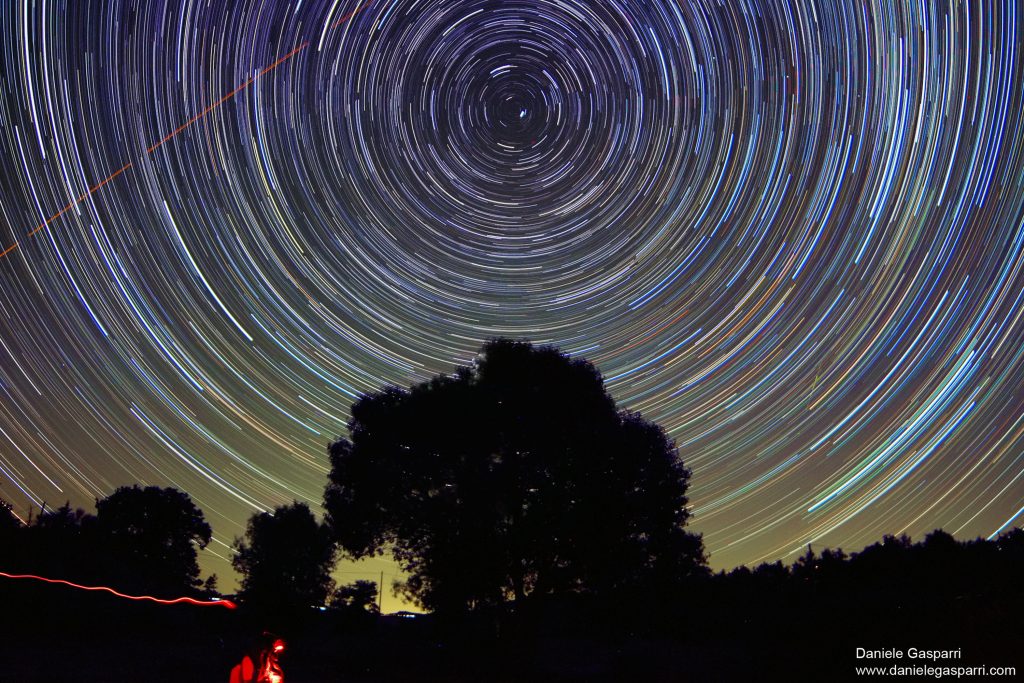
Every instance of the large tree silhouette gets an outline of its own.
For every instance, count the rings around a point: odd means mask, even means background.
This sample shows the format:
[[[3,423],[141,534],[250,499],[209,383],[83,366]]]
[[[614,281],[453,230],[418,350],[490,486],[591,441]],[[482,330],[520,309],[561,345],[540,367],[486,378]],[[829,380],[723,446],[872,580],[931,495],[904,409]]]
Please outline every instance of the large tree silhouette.
[[[201,584],[196,550],[205,548],[211,539],[211,528],[188,495],[174,488],[145,487],[120,487],[107,498],[97,501],[96,529],[108,563],[112,581],[123,588],[175,595],[195,591]]]
[[[334,564],[335,546],[327,529],[318,523],[306,504],[298,502],[276,508],[273,513],[261,512],[249,518],[245,538],[235,540],[236,554],[232,560],[233,567],[243,575],[240,597],[250,604],[270,610],[302,610],[322,605],[333,588],[330,572]]]
[[[459,368],[453,376],[440,376],[406,390],[393,387],[362,398],[353,406],[349,440],[341,439],[330,446],[331,474],[324,498],[328,522],[343,549],[356,558],[390,552],[409,575],[401,590],[429,609],[464,609],[538,596],[577,593],[604,596],[644,592],[650,595],[703,568],[705,561],[701,537],[686,532],[688,472],[663,429],[633,413],[617,410],[593,364],[570,358],[556,349],[498,339],[485,345],[472,368]]]

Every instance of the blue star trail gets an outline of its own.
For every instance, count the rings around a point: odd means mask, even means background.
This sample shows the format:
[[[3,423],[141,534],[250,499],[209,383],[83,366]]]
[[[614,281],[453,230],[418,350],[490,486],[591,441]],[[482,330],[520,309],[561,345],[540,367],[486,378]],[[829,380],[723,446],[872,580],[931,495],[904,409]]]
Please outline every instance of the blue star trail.
[[[1024,520],[1024,23],[1018,3],[877,2],[437,1],[184,3],[11,0],[0,11],[0,489],[19,514],[43,502],[87,506],[124,483],[171,485],[190,493],[216,531],[207,565],[230,576],[223,560],[251,512],[296,500],[319,504],[327,472],[326,443],[343,433],[353,399],[388,384],[408,385],[470,361],[485,338],[503,336],[554,344],[597,364],[617,401],[666,427],[692,471],[693,528],[703,533],[715,568],[792,556],[810,542],[856,550],[888,533],[919,536],[939,526],[961,537],[991,536]]]

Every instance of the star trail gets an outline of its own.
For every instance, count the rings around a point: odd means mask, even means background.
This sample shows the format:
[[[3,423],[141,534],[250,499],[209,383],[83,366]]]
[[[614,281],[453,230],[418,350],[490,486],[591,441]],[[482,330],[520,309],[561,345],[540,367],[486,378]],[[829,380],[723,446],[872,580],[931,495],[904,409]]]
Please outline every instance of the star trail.
[[[296,499],[319,506],[327,471],[326,443],[344,433],[350,405],[363,392],[416,382],[470,361],[485,339],[500,335],[556,344],[597,364],[617,401],[666,427],[692,471],[693,529],[703,533],[714,568],[792,557],[810,543],[858,549],[888,533],[921,536],[937,526],[964,538],[992,536],[1024,521],[1024,19],[1015,2],[678,2],[542,0],[135,2],[18,0],[0,7],[0,493],[21,515],[31,503],[90,505],[124,483],[171,485],[190,493],[216,531],[205,565],[229,580],[228,547],[251,513]]]

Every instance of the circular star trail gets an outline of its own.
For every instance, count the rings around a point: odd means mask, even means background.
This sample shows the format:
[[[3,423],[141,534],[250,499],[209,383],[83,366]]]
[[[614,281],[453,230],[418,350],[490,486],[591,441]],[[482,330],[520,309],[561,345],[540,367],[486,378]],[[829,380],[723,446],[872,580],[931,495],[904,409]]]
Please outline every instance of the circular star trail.
[[[452,1],[144,3],[8,1],[0,11],[0,164],[0,495],[21,511],[30,503],[88,503],[127,483],[172,485],[192,494],[216,530],[214,568],[251,512],[296,499],[319,503],[328,465],[324,446],[343,431],[353,399],[388,384],[407,385],[471,360],[485,338],[506,336],[554,344],[596,362],[618,402],[665,426],[691,468],[694,518],[718,568],[784,557],[812,542],[856,550],[888,533],[920,535],[938,526],[964,537],[989,536],[1021,523],[1024,505],[1024,21],[1015,2],[585,2],[574,0]]]

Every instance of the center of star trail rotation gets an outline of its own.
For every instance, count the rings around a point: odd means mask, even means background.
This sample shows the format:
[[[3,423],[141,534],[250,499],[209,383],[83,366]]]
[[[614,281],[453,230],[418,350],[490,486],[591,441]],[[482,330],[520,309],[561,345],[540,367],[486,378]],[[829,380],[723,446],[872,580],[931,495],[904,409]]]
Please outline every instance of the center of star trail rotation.
[[[485,338],[501,335],[554,344],[597,363],[617,401],[666,427],[692,471],[693,528],[702,532],[716,568],[788,556],[812,542],[857,549],[887,533],[920,535],[938,526],[964,537],[988,536],[1020,522],[1024,504],[1024,133],[1021,16],[1015,3],[575,2],[251,2],[216,3],[8,2],[1,8],[0,246],[18,245],[0,260],[0,492],[20,513],[31,503],[87,505],[125,483],[172,485],[191,494],[216,530],[209,566],[230,577],[222,559],[252,511],[296,500],[319,504],[328,466],[325,445],[343,432],[350,404],[362,392],[417,382],[470,360]]]

